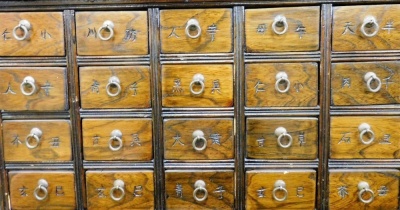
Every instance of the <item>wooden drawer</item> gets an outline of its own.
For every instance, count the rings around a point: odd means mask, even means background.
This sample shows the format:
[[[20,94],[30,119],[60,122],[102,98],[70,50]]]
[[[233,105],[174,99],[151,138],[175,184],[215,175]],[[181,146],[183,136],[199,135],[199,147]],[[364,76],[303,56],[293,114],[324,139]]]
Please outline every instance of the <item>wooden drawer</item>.
[[[316,172],[313,170],[255,170],[246,172],[246,209],[308,209],[312,210],[315,209],[316,179]]]
[[[334,210],[371,209],[379,209],[396,210],[398,207],[399,179],[399,170],[383,169],[375,170],[367,169],[337,169],[335,170],[331,169],[329,176],[329,209]]]
[[[317,63],[257,63],[253,64],[248,64],[245,66],[246,76],[246,107],[252,107],[284,106],[289,107],[315,107],[318,103],[318,67]]]
[[[80,75],[80,83],[81,105],[83,109],[87,109],[94,108],[92,109],[117,108],[147,108],[151,107],[150,90],[150,71],[148,66],[123,66],[119,67],[113,66],[108,67],[81,67],[79,71]]]
[[[320,9],[317,5],[310,7],[275,8],[261,9],[247,9],[245,12],[245,27],[247,52],[265,52],[276,51],[280,52],[291,51],[314,51],[319,49],[320,26]]]
[[[0,13],[0,29],[2,34],[0,44],[0,56],[65,56],[64,39],[64,29],[63,12],[19,12],[17,13]]]
[[[318,142],[318,118],[247,118],[247,132],[246,136],[247,152],[247,158],[264,159],[295,159],[312,160],[317,158]]]
[[[336,63],[332,64],[332,76],[331,80],[332,84],[332,105],[368,105],[391,104],[400,104],[400,62],[364,62],[362,63]]]
[[[162,65],[162,101],[163,107],[233,107],[233,66],[230,64],[212,64],[208,65],[200,64],[195,64],[191,65]]]
[[[398,29],[400,26],[400,14],[399,16],[400,5],[365,5],[361,6],[346,6],[334,7],[333,18],[332,51],[358,51],[381,50],[396,50],[400,49],[400,32]]]
[[[10,194],[11,206],[12,209],[48,209],[52,210],[57,209],[76,209],[75,192],[76,191],[75,186],[74,173],[69,171],[10,171],[9,174]]]
[[[233,119],[192,119],[165,119],[163,124],[164,128],[164,155],[165,159],[192,160],[213,160],[234,159],[234,148]]]
[[[42,162],[55,161],[67,161],[72,160],[71,141],[71,128],[69,120],[5,120],[3,123],[3,139],[4,157],[6,162],[23,161],[38,161]]]
[[[166,208],[169,209],[233,209],[234,201],[234,174],[232,170],[204,171],[198,170],[194,171],[172,170],[167,170],[165,174],[166,178],[165,177]]]
[[[152,119],[83,119],[82,124],[84,159],[87,160],[137,160],[148,161],[152,159]]]
[[[76,19],[77,51],[78,55],[144,55],[148,54],[148,26],[147,11],[118,11],[108,12],[102,11],[100,12],[76,12]]]
[[[153,171],[143,170],[145,171],[87,171],[86,174],[87,209],[103,210],[114,209],[154,209],[154,194]]]
[[[66,80],[66,72],[65,68],[51,67],[0,67],[0,77],[2,81],[0,84],[0,110],[8,110],[12,111],[23,110],[46,111],[67,110],[68,108]]]
[[[227,53],[233,51],[232,38],[233,40],[232,15],[232,9],[185,9],[183,10],[160,10],[160,29],[161,49],[162,53]]]

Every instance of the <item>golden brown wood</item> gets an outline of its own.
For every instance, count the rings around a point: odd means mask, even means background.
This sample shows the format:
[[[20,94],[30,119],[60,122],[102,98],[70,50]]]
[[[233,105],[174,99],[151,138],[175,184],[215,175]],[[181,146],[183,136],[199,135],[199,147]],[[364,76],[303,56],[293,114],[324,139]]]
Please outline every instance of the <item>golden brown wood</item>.
[[[247,9],[245,12],[246,19],[245,20],[245,27],[247,52],[292,51],[314,51],[319,49],[319,31],[320,9],[317,5],[313,7],[274,8],[262,9]],[[279,35],[273,31],[272,25],[276,16],[283,15],[286,19],[288,26],[286,33]],[[283,26],[275,28],[279,32],[284,31]]]
[[[395,210],[398,206],[399,180],[399,171],[397,170],[384,169],[380,170],[360,169],[350,169],[332,170],[331,168],[329,176],[329,209],[334,210],[342,210],[365,209],[371,210],[376,209]],[[358,197],[359,190],[358,189],[358,184],[362,181],[367,182],[374,194],[374,198],[372,202],[368,204],[365,204],[360,201]],[[369,199],[370,195],[367,193],[363,193],[362,199]],[[380,191],[385,187],[388,189],[387,194],[383,194],[384,191]]]
[[[154,194],[153,171],[87,171],[86,173],[87,203],[88,209],[101,210],[130,209],[154,209]],[[110,197],[111,190],[114,186],[114,180],[122,180],[124,183],[125,196],[119,201],[115,201]],[[115,196],[119,197],[121,194],[116,189]]]
[[[246,64],[246,106],[251,107],[283,106],[297,107],[299,106],[308,107],[315,107],[318,103],[318,65],[315,63],[265,63],[261,64],[257,63],[258,64]],[[276,90],[275,85],[277,81],[276,76],[280,72],[285,72],[287,75],[290,82],[289,90],[285,93],[281,93]],[[280,84],[279,87],[282,91],[287,87],[286,84]]]
[[[151,106],[150,97],[150,75],[148,66],[128,66],[118,67],[112,66],[114,67],[80,67],[80,82],[81,104],[83,109],[87,109],[92,108],[96,109],[105,108],[148,108]],[[109,79],[115,75],[120,80],[121,91],[118,95],[114,96],[107,95],[107,87]],[[112,85],[108,87],[111,94],[115,94],[117,92],[117,88]]]
[[[68,110],[68,103],[66,97],[66,72],[65,68],[53,67],[4,67],[0,69],[0,77],[2,82],[0,84],[0,109],[13,111],[20,110],[50,111],[63,110]],[[36,92],[29,96],[23,95],[21,89],[21,83],[23,83],[26,76],[30,76],[34,78],[35,82],[34,83],[36,87]],[[30,92],[32,89],[25,87],[25,92]]]
[[[261,170],[247,171],[246,174],[247,178],[246,191],[246,209],[308,209],[312,210],[315,209],[316,179],[316,172],[313,170],[308,170]],[[285,188],[287,191],[287,198],[283,201],[278,201],[273,198],[273,191],[275,188],[275,182],[279,180],[284,181],[286,185]],[[283,198],[285,195],[282,190],[275,191],[275,193],[278,198]]]
[[[160,10],[160,27],[161,49],[162,53],[217,53],[232,52],[233,48],[232,41],[233,30],[232,25],[232,9],[187,9],[183,10]],[[197,38],[191,38],[187,36],[185,30],[187,26],[187,22],[191,19],[194,19],[198,21],[201,32],[200,36]],[[193,31],[188,30],[192,36],[199,32],[193,28]]]
[[[307,159],[311,160],[317,158],[318,133],[318,122],[317,118],[247,118],[247,132],[246,136],[247,152],[247,158],[264,159],[301,159],[305,160]],[[291,135],[293,140],[291,146],[284,148],[278,145],[278,136],[275,135],[275,130],[279,127],[284,127],[289,135]],[[282,138],[281,142],[284,146],[290,143],[287,138]]]
[[[103,12],[76,12],[76,23],[77,27],[76,30],[78,55],[143,55],[148,54],[148,28],[147,11],[119,11],[107,12],[101,11]],[[108,40],[101,40],[97,34],[106,20],[112,21],[114,25],[113,32],[114,30],[114,35]],[[110,35],[109,29],[104,29],[100,32],[105,39]]]
[[[84,159],[87,160],[146,160],[148,161],[152,159],[152,123],[151,119],[82,119],[82,126],[83,137]],[[112,151],[109,147],[109,142],[113,130],[117,130],[121,131],[122,135],[121,139],[123,143],[122,148],[117,151]],[[118,142],[115,140],[111,143],[113,147],[118,147]]]
[[[367,105],[390,104],[400,104],[400,62],[365,62],[363,63],[338,63],[332,64],[332,75],[331,79],[332,83],[332,105]],[[375,93],[368,90],[367,84],[364,79],[364,75],[369,72],[374,72],[381,81],[382,85],[379,91]],[[371,87],[375,87],[375,81]]]
[[[47,209],[51,210],[58,209],[76,209],[75,190],[74,173],[71,171],[9,171],[11,208],[14,209],[21,209],[25,210],[30,209]],[[38,181],[41,179],[45,179],[48,184],[48,194],[47,199],[40,201],[37,200],[34,195],[34,191],[38,186]],[[44,196],[41,192],[38,196]]]

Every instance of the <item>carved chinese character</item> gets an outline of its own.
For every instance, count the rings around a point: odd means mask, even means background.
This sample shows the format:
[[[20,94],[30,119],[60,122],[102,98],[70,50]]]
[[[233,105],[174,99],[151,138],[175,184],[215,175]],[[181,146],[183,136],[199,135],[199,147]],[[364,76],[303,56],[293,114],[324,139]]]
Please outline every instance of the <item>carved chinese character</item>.
[[[300,21],[300,24],[299,22],[295,31],[296,32],[299,34],[299,38],[302,39],[303,36],[306,32],[306,28]]]
[[[178,183],[178,185],[177,183],[175,189],[176,193],[176,197],[181,198],[183,197],[183,189],[182,185]]]
[[[265,138],[262,136],[262,137],[256,140],[258,144],[258,147],[264,147]]]
[[[11,38],[7,36],[7,34],[11,33],[7,31],[7,27],[2,34],[4,42],[5,41],[9,39]]]
[[[13,140],[11,142],[12,144],[17,146],[17,148],[19,144],[22,144],[21,140],[20,140],[18,135],[15,135]]]
[[[304,88],[303,84],[299,82],[296,82],[294,85],[294,87],[296,91],[296,92],[300,92],[300,90]]]
[[[391,31],[391,30],[395,30],[394,24],[393,20],[389,20],[386,24],[382,29],[387,31],[388,33],[389,35]]]
[[[53,87],[49,82],[50,81],[46,81],[45,85],[40,87],[43,89],[44,89],[46,97],[47,96],[51,95],[50,94],[50,89],[54,88]]]
[[[100,136],[96,135],[97,136],[92,137],[93,143],[93,145],[98,145],[99,144]]]
[[[303,146],[306,142],[305,137],[305,133],[304,132],[300,132],[298,138],[298,139],[300,146]]]
[[[341,87],[343,88],[346,87],[350,88],[351,86],[351,78],[342,78],[342,83]]]
[[[10,94],[8,93],[13,94],[17,94],[12,90],[11,85],[9,82],[8,85],[7,90],[2,94]]]
[[[176,34],[176,29],[177,28],[173,27],[171,33],[169,34],[167,38],[172,38],[170,37],[175,36],[177,38],[181,37]]]
[[[173,136],[174,142],[172,146],[173,146],[177,143],[181,144],[179,145],[184,145],[183,141],[182,143],[180,139],[181,139],[181,138],[179,134],[175,134],[177,135],[174,137]]]
[[[263,187],[261,187],[261,188],[257,190],[257,196],[260,198],[264,198],[265,196],[265,190],[267,190]]]
[[[51,147],[59,147],[60,145],[60,141],[59,137],[53,137],[50,142]]]
[[[211,134],[210,137],[212,140],[212,144],[215,144],[220,145],[220,141],[221,135],[217,133],[213,133],[215,134]]]
[[[143,188],[140,184],[139,186],[134,186],[134,190],[133,195],[135,197],[139,197],[143,196]]]
[[[342,133],[342,135],[343,135],[338,143],[338,144],[343,143],[347,143],[347,144],[351,142],[351,137],[345,135],[350,134],[350,132],[346,132],[348,133]]]
[[[386,90],[387,90],[390,84],[394,83],[392,80],[392,78],[395,74],[394,70],[391,70],[393,69],[387,67],[386,65],[385,68],[388,72],[389,70],[389,76],[383,79],[384,81],[385,86],[386,84]]]
[[[64,194],[63,187],[61,186],[56,186],[56,196],[64,196]]]
[[[130,29],[126,29],[125,31],[125,35],[123,39],[125,41],[129,41],[129,40],[133,42],[136,41],[137,35],[137,30],[135,30],[132,28]]]
[[[257,27],[256,32],[259,34],[265,34],[265,33],[267,30],[267,25],[265,24],[259,24]]]
[[[220,84],[219,79],[213,81],[213,86],[211,91],[212,95],[214,92],[219,92],[217,93],[221,94],[220,89]]]
[[[105,189],[102,184],[101,187],[96,189],[97,193],[97,196],[100,198],[105,198],[106,197],[104,193]]]
[[[342,199],[346,197],[348,194],[347,187],[345,186],[340,186],[340,187],[336,189],[338,189],[338,193],[339,195]]]
[[[89,28],[88,29],[87,37],[92,36],[94,36],[94,38],[98,38],[97,37],[96,29],[94,27],[93,29]]]
[[[99,85],[100,85],[98,81],[97,80],[93,80],[93,84],[91,86],[91,91],[94,93],[99,93]]]
[[[132,96],[136,96],[137,94],[137,82],[135,82],[130,85],[130,90],[134,91],[133,92]]]
[[[380,144],[391,144],[390,140],[391,136],[390,134],[385,134],[382,139],[379,143]]]
[[[352,22],[346,22],[344,28],[345,28],[343,32],[342,31],[342,35],[347,34],[345,33],[350,32],[350,34],[355,34],[354,29],[350,28],[354,26],[350,23]]]
[[[19,192],[21,197],[25,197],[29,195],[27,193],[26,190],[29,189],[24,186],[21,186],[23,187],[19,188]]]
[[[181,83],[180,79],[174,79],[174,84],[172,92],[175,93],[182,93],[183,91],[182,86],[181,88]]]
[[[216,24],[214,22],[212,25],[208,26],[207,32],[210,36],[211,34],[211,41],[213,42],[215,40],[215,36],[217,32],[218,31],[219,31]]]
[[[304,193],[301,193],[304,191],[304,187],[300,186],[301,187],[297,187],[296,193],[297,191],[297,197],[302,198],[304,197]]]
[[[218,186],[214,192],[212,193],[218,194],[218,199],[221,200],[224,198],[223,195],[223,194],[225,191],[223,187],[224,186]]]
[[[265,92],[264,85],[260,80],[257,80],[257,82],[255,86],[254,87],[256,90],[256,94],[259,92]]]
[[[141,142],[138,136],[138,134],[132,134],[132,141],[130,145],[132,148],[136,143],[136,145],[141,146]]]
[[[41,35],[42,39],[47,39],[47,37],[50,38],[52,37],[50,33],[48,33],[46,29],[41,31]]]
[[[378,195],[381,196],[386,196],[388,194],[389,190],[386,186],[381,186],[378,191]]]

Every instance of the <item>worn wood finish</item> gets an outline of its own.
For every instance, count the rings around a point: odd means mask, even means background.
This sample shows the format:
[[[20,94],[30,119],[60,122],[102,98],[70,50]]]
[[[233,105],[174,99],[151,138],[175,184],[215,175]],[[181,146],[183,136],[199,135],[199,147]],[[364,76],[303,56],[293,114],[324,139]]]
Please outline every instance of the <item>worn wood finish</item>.
[[[315,107],[318,103],[318,65],[315,63],[264,63],[258,64],[248,64],[245,66],[246,76],[246,107],[253,107],[284,106],[291,107]],[[281,93],[274,88],[277,81],[276,76],[279,72],[285,72],[287,75],[291,85],[287,93]],[[286,88],[286,84],[280,84],[279,88],[283,90]]]
[[[111,66],[109,67],[82,67],[79,69],[80,79],[80,85],[81,105],[83,109],[126,108],[147,108],[151,107],[150,90],[150,71],[148,66]],[[108,95],[107,90],[107,85],[111,76],[115,76],[120,80],[121,92],[115,96]],[[109,89],[111,93],[116,93],[117,88],[110,86]],[[96,81],[98,88],[96,89],[95,85]]]
[[[332,64],[332,74],[331,78],[332,86],[332,105],[340,106],[343,105],[368,105],[391,104],[400,104],[400,62],[364,62],[362,63],[336,63]],[[364,75],[368,72],[374,72],[381,81],[382,85],[379,91],[375,93],[368,90],[367,84],[364,80]]]
[[[66,69],[57,67],[0,67],[0,77],[2,82],[0,84],[0,109],[10,111],[24,110],[35,111],[59,111],[68,109],[67,97],[66,92],[67,92],[66,81]],[[23,83],[26,76],[30,76],[34,78],[35,82],[36,90],[32,95],[28,96],[22,94],[21,87],[21,83]],[[30,92],[32,88],[25,87],[25,92]]]
[[[87,202],[87,210],[101,210],[130,209],[154,209],[154,194],[153,171],[143,170],[139,171],[87,171],[86,174]],[[115,201],[110,197],[111,190],[114,186],[114,180],[122,180],[124,183],[125,196],[119,201]],[[115,196],[120,196],[117,189],[115,192]]]
[[[360,169],[347,169],[335,170],[331,169],[329,175],[329,209],[334,210],[371,209],[386,209],[394,210],[398,208],[399,178],[399,171],[397,170],[384,169],[380,170]],[[362,181],[367,182],[374,195],[374,200],[369,204],[365,204],[360,201],[358,197],[359,190],[358,189],[358,183]],[[387,194],[382,194],[381,187],[387,187]],[[368,193],[364,193],[363,199],[370,199]],[[342,197],[340,192],[347,192],[347,194],[342,194],[345,197]],[[347,190],[343,191],[343,186]]]
[[[151,119],[83,119],[82,122],[83,150],[85,160],[137,160],[148,161],[153,158],[152,149],[152,126]],[[120,130],[122,134],[121,141],[122,139],[123,144],[121,149],[117,151],[112,151],[109,147],[109,142],[113,130]],[[117,147],[117,141],[113,141],[112,146]]]
[[[232,39],[233,35],[232,20],[232,9],[186,9],[182,10],[160,10],[160,28],[161,50],[162,53],[217,53],[232,52],[233,48]],[[198,22],[202,32],[198,38],[191,38],[186,35],[185,29],[187,26],[187,22],[191,19],[196,19]],[[192,36],[198,32],[194,29]],[[211,29],[216,27],[215,31]]]
[[[10,171],[9,174],[11,209],[47,209],[51,210],[58,209],[76,209],[75,194],[75,190],[74,173],[70,171]],[[38,181],[41,179],[45,179],[48,183],[48,194],[47,199],[41,201],[35,200],[34,191],[38,186]],[[39,196],[44,196],[40,192]]]

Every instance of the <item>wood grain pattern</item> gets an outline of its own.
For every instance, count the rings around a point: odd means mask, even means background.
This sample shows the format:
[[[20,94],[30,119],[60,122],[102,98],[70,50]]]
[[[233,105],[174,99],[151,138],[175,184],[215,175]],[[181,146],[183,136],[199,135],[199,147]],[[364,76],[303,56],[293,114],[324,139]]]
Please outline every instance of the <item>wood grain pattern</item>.
[[[76,25],[77,47],[78,55],[144,55],[148,54],[148,26],[147,11],[114,11],[110,12],[102,11],[100,12],[76,12]],[[114,24],[114,36],[110,39],[106,41],[101,40],[98,36],[97,33],[103,25],[105,20],[111,20]],[[110,35],[104,30],[103,36],[106,37]],[[89,33],[91,29],[93,33]]]
[[[320,8],[317,6],[311,6],[307,7],[279,8],[257,9],[247,9],[245,12],[246,19],[245,20],[246,46],[246,52],[263,52],[278,51],[282,52],[291,51],[314,51],[319,49],[319,38],[320,30],[319,26],[320,14]],[[288,30],[284,35],[279,35],[274,32],[271,25],[274,23],[274,18],[278,15],[282,15],[286,17],[288,26]],[[301,35],[297,32],[299,25],[305,26],[305,33]],[[258,30],[259,26],[265,24],[266,31],[262,33]],[[279,30],[283,30],[280,26]]]
[[[162,65],[162,101],[163,107],[233,107],[233,66],[229,64],[213,64],[209,65],[199,64],[193,64],[189,65]],[[199,73],[205,77],[204,85],[205,84],[204,92],[200,95],[193,95],[190,91],[190,85],[193,80],[193,76]],[[217,90],[213,91],[214,82],[218,80],[220,87],[219,93]],[[180,82],[181,92],[175,88],[177,78]],[[194,85],[195,92],[200,87],[200,85]]]
[[[152,119],[82,119],[82,125],[84,157],[85,160],[144,160],[148,161],[152,159]],[[117,151],[112,151],[109,147],[109,140],[111,137],[111,132],[114,130],[120,130],[122,134],[122,138],[123,145],[121,149]]]
[[[398,207],[399,179],[399,170],[384,169],[380,170],[354,169],[347,169],[335,170],[331,169],[329,175],[329,209],[334,210],[345,210],[362,209],[371,210],[375,209],[396,210]],[[369,204],[362,203],[358,198],[358,182],[363,181],[368,183],[370,188],[374,193],[375,196],[373,201]],[[379,196],[379,191],[382,186],[387,187],[388,191],[386,195]],[[340,187],[345,187],[347,190],[347,195],[342,198],[339,193]],[[367,197],[363,199],[368,199]]]
[[[234,51],[232,41],[233,37],[232,18],[232,9],[190,9],[178,10],[160,10],[160,27],[161,49],[162,53],[225,53]],[[201,35],[197,38],[194,39],[189,37],[185,34],[185,30],[187,23],[191,19],[196,19],[199,23],[201,30]],[[213,41],[212,32],[208,28],[214,24],[217,26]]]
[[[2,82],[0,84],[0,110],[21,111],[27,110],[42,111],[60,111],[68,109],[66,75],[66,69],[57,67],[2,67],[0,70],[0,77]],[[33,95],[27,96],[23,95],[21,91],[20,86],[26,76],[32,76],[35,80],[36,91]],[[48,96],[46,93],[46,88],[48,91]]]
[[[313,170],[262,170],[246,171],[246,209],[308,209],[312,210],[315,209],[316,181],[316,172]],[[277,180],[282,180],[285,182],[288,193],[286,201],[276,201],[272,196],[272,192],[275,187],[274,185]],[[265,197],[259,197],[258,191],[261,189],[265,189],[264,194]],[[280,196],[279,191],[278,191],[276,196]]]
[[[248,118],[246,123],[247,127],[246,135],[247,155],[248,158],[263,159],[295,159],[312,160],[317,158],[318,138],[318,122],[317,118]],[[293,139],[292,145],[287,148],[280,147],[277,142],[278,137],[274,133],[278,127],[284,127],[289,135],[291,135]],[[260,145],[259,139],[264,139],[264,143]],[[303,133],[304,139],[300,138]],[[285,145],[287,141],[283,140]]]
[[[87,171],[86,174],[87,204],[88,210],[105,210],[128,209],[154,209],[154,194],[153,171],[142,170],[140,171]],[[114,182],[117,179],[123,180],[124,184],[125,195],[121,201],[115,201],[111,199],[110,192]],[[99,189],[102,189],[103,194],[99,194]]]
[[[252,107],[284,106],[291,107],[315,107],[318,103],[318,65],[315,63],[259,63],[255,64],[248,64],[245,66],[246,76],[246,107]],[[276,75],[280,72],[285,72],[288,76],[290,83],[290,87],[287,93],[280,93],[275,89]],[[281,89],[285,89],[285,87],[281,87]]]
[[[76,209],[74,172],[70,171],[10,171],[9,174],[11,209],[21,209],[25,210],[30,209],[47,209],[51,210],[58,209]],[[36,200],[33,193],[36,187],[38,187],[38,180],[45,179],[48,183],[48,195],[47,199],[40,201]]]
[[[368,105],[391,104],[400,104],[400,62],[364,62],[362,63],[336,63],[332,64],[332,75],[331,79],[332,89],[331,87],[332,95],[332,105],[340,106],[343,105]],[[374,72],[381,81],[382,85],[379,91],[375,93],[369,91],[366,83],[364,80],[364,75],[368,72]],[[344,82],[350,78],[350,84]]]
[[[96,109],[113,108],[147,108],[151,107],[150,90],[150,71],[148,66],[112,66],[108,67],[81,67],[79,71],[80,75],[80,83],[81,103],[82,109],[87,109],[92,108]],[[115,76],[120,80],[121,92],[116,96],[109,96],[106,90],[110,77]],[[98,91],[92,88],[96,81],[98,84]]]

